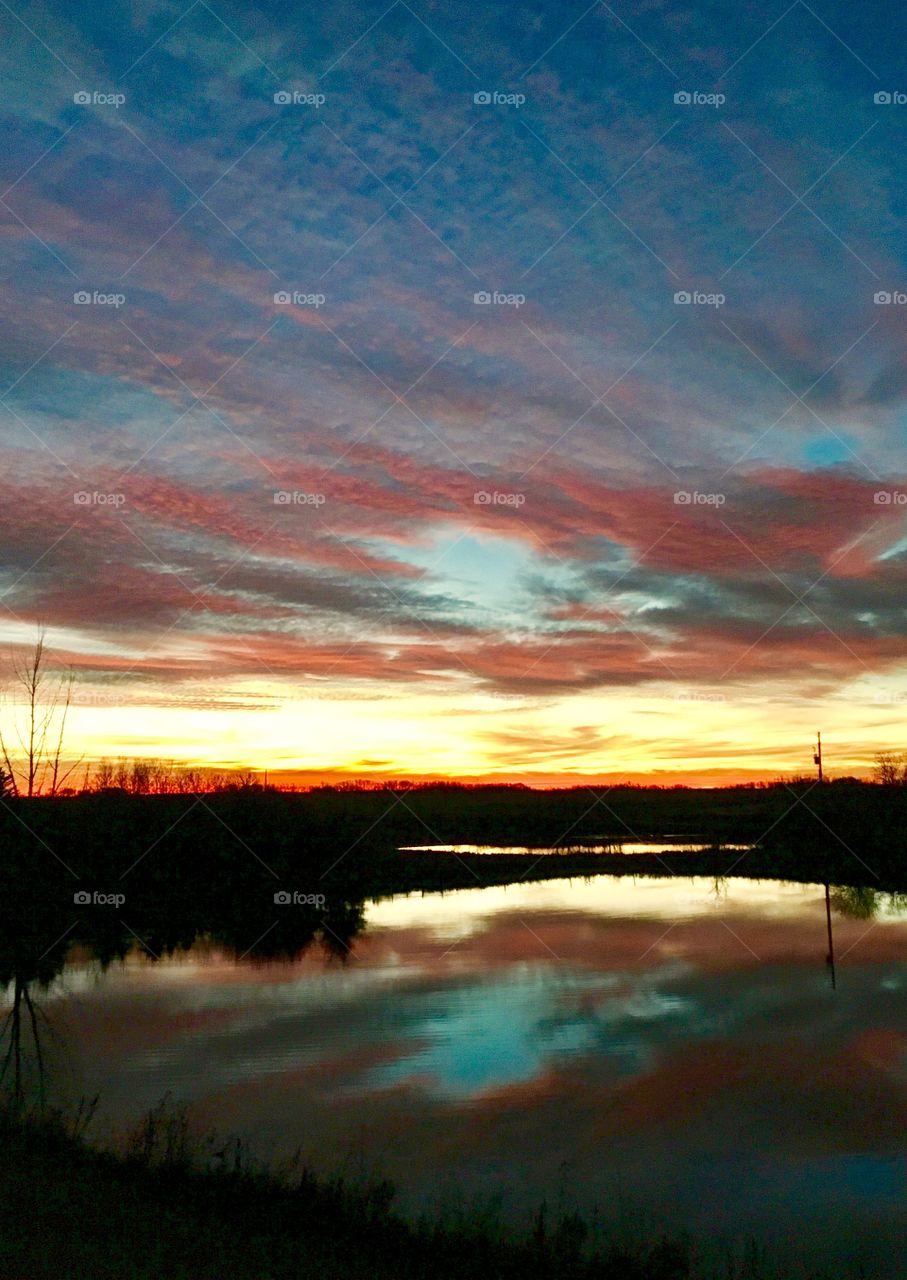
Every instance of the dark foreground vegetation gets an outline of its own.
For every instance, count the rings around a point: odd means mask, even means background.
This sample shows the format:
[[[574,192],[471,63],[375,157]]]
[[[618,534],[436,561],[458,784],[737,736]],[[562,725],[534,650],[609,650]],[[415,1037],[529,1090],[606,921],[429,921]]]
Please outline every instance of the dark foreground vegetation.
[[[393,1208],[393,1188],[387,1183],[318,1178],[306,1170],[275,1173],[254,1165],[241,1147],[192,1143],[180,1111],[162,1107],[133,1135],[123,1156],[90,1148],[74,1126],[58,1116],[7,1108],[0,1114],[0,1274],[7,1280],[457,1280],[471,1275],[518,1280],[780,1280],[789,1273],[771,1265],[756,1245],[700,1258],[694,1245],[682,1238],[640,1243],[638,1226],[631,1241],[618,1242],[575,1214],[538,1210],[529,1229],[521,1233],[503,1228],[489,1212],[408,1221]],[[828,1273],[815,1271],[811,1280],[832,1280]]]
[[[254,884],[351,897],[524,879],[531,864],[533,878],[569,873],[661,870],[768,875],[862,883],[868,865],[885,881],[901,876],[907,828],[907,786],[844,781],[821,785],[811,782],[717,789],[617,787],[535,791],[522,787],[458,787],[449,785],[352,790],[325,788],[291,794],[252,785],[214,794],[135,795],[116,788],[70,797],[6,798],[0,806],[0,855],[5,881],[22,875],[54,893],[58,885],[146,894],[205,890],[213,880],[246,889]],[[405,846],[481,844],[557,849],[557,862],[525,857],[452,856],[407,852]],[[669,839],[679,850],[670,856],[620,858],[621,843]],[[613,854],[589,853],[588,845],[611,844]],[[723,845],[754,846],[744,858]],[[684,844],[708,846],[704,854],[682,852]]]

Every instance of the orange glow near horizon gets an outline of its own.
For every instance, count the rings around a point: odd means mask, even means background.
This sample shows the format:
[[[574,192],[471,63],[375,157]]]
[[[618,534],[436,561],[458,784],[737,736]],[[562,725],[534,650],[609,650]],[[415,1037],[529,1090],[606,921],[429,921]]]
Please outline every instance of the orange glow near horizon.
[[[102,759],[154,759],[213,770],[249,770],[279,784],[302,786],[355,779],[390,781],[400,779],[522,783],[534,786],[635,783],[639,784],[716,786],[812,774],[813,725],[834,724],[836,733],[825,733],[825,763],[828,776],[869,776],[875,752],[898,743],[891,723],[892,707],[878,706],[869,718],[865,695],[797,709],[748,697],[746,704],[623,691],[531,702],[460,693],[455,700],[446,691],[392,696],[379,689],[298,698],[284,687],[256,682],[231,686],[232,707],[205,708],[201,693],[193,706],[185,696],[158,706],[149,698],[115,706],[116,693],[78,691],[68,717],[67,754],[92,763]]]

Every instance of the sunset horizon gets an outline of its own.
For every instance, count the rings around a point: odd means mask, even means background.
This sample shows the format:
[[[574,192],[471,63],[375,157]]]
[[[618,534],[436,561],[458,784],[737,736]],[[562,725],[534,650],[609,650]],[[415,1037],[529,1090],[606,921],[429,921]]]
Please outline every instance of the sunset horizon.
[[[388,712],[386,693],[342,701],[334,697],[292,701],[248,687],[237,710],[205,707],[202,691],[188,695],[198,704],[188,710],[186,694],[145,701],[140,693],[124,708],[121,694],[85,682],[76,655],[53,650],[50,634],[42,627],[36,634],[43,647],[38,711],[47,715],[49,732],[60,732],[61,766],[67,773],[67,791],[92,789],[104,767],[142,763],[203,775],[246,776],[273,786],[301,789],[358,782],[375,785],[449,783],[468,785],[522,785],[545,788],[624,785],[713,787],[778,784],[815,776],[818,729],[810,738],[798,723],[777,732],[774,741],[745,741],[759,720],[755,712],[741,725],[739,706],[716,693],[601,699],[603,719],[622,706],[624,724],[644,715],[665,725],[665,737],[635,738],[630,734],[609,735],[599,726],[531,732],[532,708],[508,713],[511,724],[522,718],[526,747],[504,751],[493,746],[500,711],[476,698],[464,702],[456,716],[468,724],[456,734],[445,725],[445,702],[399,711]],[[889,726],[868,732],[853,727],[851,739],[824,738],[824,777],[873,778],[881,754],[893,752],[900,742]],[[28,724],[28,695],[18,678],[34,653],[34,644],[11,648],[5,712],[8,765],[22,758],[23,730]],[[673,725],[680,716],[688,733],[695,718],[716,724],[735,737],[702,736],[699,741],[680,737]],[[347,735],[361,747],[372,740],[376,755],[355,755],[342,746]],[[376,753],[402,741],[398,756]],[[131,728],[140,715],[145,731],[139,739]],[[548,705],[548,717],[565,707]],[[174,720],[183,726],[182,735],[173,731]]]

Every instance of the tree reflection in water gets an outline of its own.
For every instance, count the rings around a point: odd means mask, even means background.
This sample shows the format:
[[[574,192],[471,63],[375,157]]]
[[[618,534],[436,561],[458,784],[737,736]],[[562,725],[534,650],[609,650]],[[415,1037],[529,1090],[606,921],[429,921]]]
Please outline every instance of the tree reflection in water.
[[[0,924],[0,990],[4,991],[5,1012],[0,1027],[0,1091],[12,1107],[35,1106],[45,1109],[48,1092],[49,1041],[61,1047],[62,1041],[40,999],[62,972],[68,955],[74,946],[86,949],[102,972],[140,949],[151,963],[187,950],[200,941],[230,953],[237,961],[282,962],[297,960],[316,945],[331,961],[346,964],[364,924],[364,903],[335,900],[319,909],[304,907],[280,909],[277,919],[264,920],[258,912],[218,911],[203,911],[172,902],[157,910],[136,913],[128,925],[107,911],[91,912],[77,924],[66,920],[66,913],[43,912],[10,912]]]

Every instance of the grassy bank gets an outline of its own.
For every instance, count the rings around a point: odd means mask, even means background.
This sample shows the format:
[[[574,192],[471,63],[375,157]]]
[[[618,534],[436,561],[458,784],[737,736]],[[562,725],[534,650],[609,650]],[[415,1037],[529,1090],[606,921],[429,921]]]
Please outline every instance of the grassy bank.
[[[305,1280],[458,1277],[476,1270],[497,1277],[621,1278],[625,1280],[678,1280],[691,1274],[686,1248],[666,1242],[630,1250],[586,1244],[587,1231],[577,1219],[563,1218],[547,1227],[542,1216],[532,1236],[507,1239],[482,1225],[410,1223],[394,1212],[389,1184],[364,1185],[316,1178],[307,1172],[283,1177],[251,1166],[240,1150],[228,1155],[221,1171],[200,1168],[173,1116],[150,1118],[124,1158],[93,1150],[58,1121],[7,1114],[0,1121],[3,1157],[0,1163],[0,1267],[4,1276],[35,1280],[162,1280]]]
[[[0,1273],[7,1280],[459,1280],[477,1274],[501,1280],[747,1280],[779,1280],[786,1273],[769,1265],[754,1245],[716,1265],[697,1262],[695,1248],[682,1239],[624,1245],[604,1240],[577,1216],[537,1213],[532,1230],[514,1235],[484,1219],[408,1221],[393,1209],[393,1189],[386,1183],[368,1185],[318,1178],[304,1171],[280,1176],[252,1165],[239,1149],[227,1153],[216,1172],[194,1154],[177,1117],[155,1113],[133,1139],[126,1157],[94,1150],[58,1118],[5,1111],[0,1116]]]

